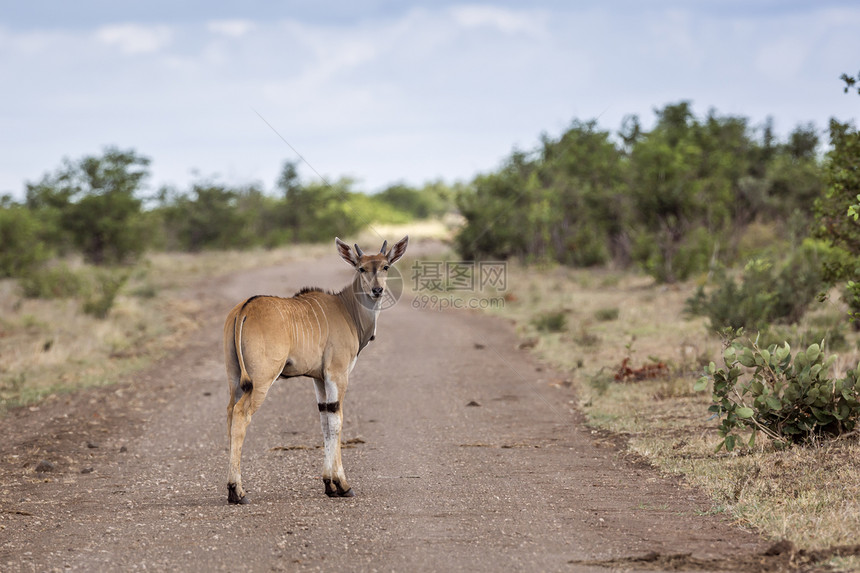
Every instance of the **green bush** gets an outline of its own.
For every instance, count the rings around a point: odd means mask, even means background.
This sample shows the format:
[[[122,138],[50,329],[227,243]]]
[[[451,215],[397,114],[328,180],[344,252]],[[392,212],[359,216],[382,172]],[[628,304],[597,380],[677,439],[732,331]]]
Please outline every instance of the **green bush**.
[[[781,345],[787,341],[791,346],[806,347],[814,343],[821,343],[822,348],[834,351],[847,348],[848,342],[845,331],[845,321],[837,319],[830,324],[825,324],[802,327],[798,325],[772,325],[759,333],[758,344],[763,347],[768,347],[773,344]]]
[[[692,314],[708,316],[712,330],[719,331],[727,327],[761,331],[766,329],[772,322],[795,323],[802,317],[809,305],[823,288],[820,260],[815,245],[805,245],[779,267],[767,258],[753,259],[745,266],[740,283],[720,268],[716,274],[716,286],[707,295],[704,287],[700,286],[692,297],[686,301],[686,311]]]
[[[48,254],[48,249],[40,237],[41,227],[37,218],[28,210],[22,207],[13,205],[9,207],[0,206],[0,264],[0,277],[14,277],[19,276],[28,271],[46,259]]]
[[[563,311],[552,312],[544,313],[535,317],[532,321],[532,323],[538,331],[547,333],[556,332],[562,332],[567,330],[567,317]]]
[[[113,271],[102,269],[95,272],[92,278],[92,284],[82,304],[82,308],[83,312],[100,319],[106,318],[113,306],[119,292],[129,278],[129,273],[125,271]]]
[[[70,298],[76,297],[86,291],[87,287],[86,281],[81,274],[77,273],[64,264],[59,264],[50,266],[32,269],[19,277],[18,285],[24,297],[43,299]]]
[[[598,309],[595,313],[595,317],[598,321],[605,322],[613,321],[618,319],[619,313],[619,308],[615,307],[610,308],[606,308]]]
[[[347,200],[347,204],[351,212],[362,221],[370,223],[389,224],[400,224],[407,223],[413,220],[414,216],[410,213],[401,209],[394,205],[380,199],[378,195],[371,196],[361,193],[351,193]]]
[[[825,357],[818,344],[813,344],[792,357],[789,343],[761,348],[754,342],[744,345],[732,339],[728,344],[724,353],[724,368],[718,368],[712,361],[705,369],[705,374],[696,382],[695,390],[703,391],[712,383],[712,404],[708,409],[720,418],[719,434],[723,439],[716,447],[732,451],[737,443],[736,430],[752,429],[749,446],[753,447],[758,432],[762,432],[780,445],[795,443],[810,443],[817,439],[837,436],[854,429],[860,416],[860,387],[858,383],[860,365],[848,372],[844,378],[834,379],[828,376],[836,356]]]
[[[398,212],[407,214],[410,218],[425,219],[431,217],[441,217],[453,207],[452,191],[441,182],[426,183],[422,189],[413,188],[401,183],[392,185],[371,197],[375,200],[392,208]]]
[[[63,263],[51,266],[40,268],[28,272],[19,279],[18,283],[23,296],[30,298],[50,299],[67,298],[76,298],[81,300],[81,310],[85,313],[101,319],[106,318],[113,306],[120,289],[124,286],[131,273],[125,269],[120,270],[114,269],[85,267],[77,272]]]
[[[27,183],[27,206],[34,215],[47,222],[44,235],[58,251],[65,252],[71,245],[90,262],[97,264],[113,264],[133,261],[144,251],[152,232],[146,226],[147,218],[143,217],[142,200],[139,196],[143,183],[148,176],[149,159],[138,155],[132,150],[124,151],[108,146],[102,156],[87,156],[75,163],[68,161],[54,174],[46,174],[39,183]]]
[[[190,190],[184,194],[176,193],[168,189],[162,189],[162,201],[166,203],[160,210],[165,230],[167,248],[195,252],[205,249],[245,248],[251,246],[254,238],[251,232],[252,222],[251,215],[241,207],[243,198],[246,204],[253,189],[236,189],[205,181],[193,183]]]

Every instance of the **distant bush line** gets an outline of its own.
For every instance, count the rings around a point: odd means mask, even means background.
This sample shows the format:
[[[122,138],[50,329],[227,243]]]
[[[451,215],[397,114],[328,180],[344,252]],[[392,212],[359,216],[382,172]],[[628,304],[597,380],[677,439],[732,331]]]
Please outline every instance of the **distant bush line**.
[[[373,223],[403,223],[459,210],[465,221],[454,240],[460,256],[467,260],[515,258],[525,262],[551,262],[580,267],[603,265],[640,268],[662,283],[706,276],[716,281],[701,289],[688,305],[691,312],[708,316],[715,330],[728,326],[756,329],[772,322],[795,323],[818,292],[838,282],[846,283],[844,301],[860,317],[860,136],[854,126],[830,120],[830,148],[823,154],[815,125],[798,125],[784,140],[775,135],[771,120],[753,127],[747,118],[711,112],[698,118],[687,101],[657,109],[654,127],[645,131],[637,116],[628,116],[616,134],[600,128],[595,121],[575,121],[558,137],[542,136],[539,146],[530,152],[514,151],[496,171],[479,175],[467,184],[429,183],[417,188],[397,183],[372,196],[356,191],[352,180],[301,182],[294,162],[286,162],[273,189],[265,190],[256,185],[232,186],[202,178],[185,189],[167,187],[145,194],[150,160],[134,151],[108,147],[100,155],[68,160],[39,181],[26,183],[24,202],[0,198],[0,277],[26,277],[50,259],[76,253],[93,265],[119,265],[135,261],[147,249],[193,252],[208,249],[239,249],[321,241],[352,234]],[[739,282],[726,269],[746,265]]]
[[[39,182],[27,182],[24,202],[15,202],[8,196],[0,199],[0,277],[33,278],[28,275],[48,259],[77,253],[93,265],[120,265],[134,262],[148,249],[194,252],[209,249],[240,249],[332,240],[335,235],[348,236],[374,223],[404,223],[417,218],[438,217],[452,209],[454,189],[438,181],[417,188],[397,183],[372,196],[353,190],[354,183],[348,179],[326,182],[303,183],[298,176],[295,163],[286,162],[274,190],[266,192],[257,185],[229,186],[213,180],[199,180],[183,191],[167,186],[146,197],[144,185],[149,175],[149,159],[135,151],[108,147],[101,155],[84,157],[76,161],[66,160],[55,172],[45,174]]]
[[[798,243],[812,231],[815,201],[825,193],[825,168],[818,151],[820,138],[814,125],[799,125],[783,142],[776,137],[771,122],[752,128],[745,117],[719,115],[715,110],[702,118],[694,116],[688,101],[657,109],[654,129],[644,131],[638,118],[630,115],[616,135],[600,128],[595,121],[576,121],[558,138],[543,136],[537,150],[513,153],[498,171],[475,178],[469,191],[458,195],[458,207],[468,222],[456,240],[465,258],[517,258],[527,261],[555,261],[566,265],[585,266],[612,264],[623,269],[635,263],[661,282],[675,282],[705,271],[716,262],[730,265],[776,243]]]

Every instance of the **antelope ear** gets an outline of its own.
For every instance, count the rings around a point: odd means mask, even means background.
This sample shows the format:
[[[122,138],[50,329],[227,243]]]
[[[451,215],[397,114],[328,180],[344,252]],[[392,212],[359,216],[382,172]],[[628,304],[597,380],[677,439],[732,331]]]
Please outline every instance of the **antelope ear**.
[[[408,242],[408,235],[396,243],[386,255],[388,260],[389,264],[392,264],[399,260],[405,253]]]
[[[350,246],[338,238],[336,236],[335,240],[339,255],[349,264],[354,267],[358,265],[358,258],[353,252]]]

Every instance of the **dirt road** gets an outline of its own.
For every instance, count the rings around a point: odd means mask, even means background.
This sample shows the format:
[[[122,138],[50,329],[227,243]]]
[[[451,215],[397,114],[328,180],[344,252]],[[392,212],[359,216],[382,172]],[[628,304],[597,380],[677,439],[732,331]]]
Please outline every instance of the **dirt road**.
[[[413,310],[409,296],[380,316],[377,340],[361,353],[345,401],[344,464],[357,498],[326,498],[321,481],[322,441],[312,382],[303,378],[277,382],[250,426],[243,457],[243,476],[252,504],[232,507],[226,503],[226,386],[220,340],[222,320],[233,303],[254,293],[289,295],[306,284],[338,289],[350,280],[351,271],[333,252],[327,259],[246,273],[201,285],[187,295],[206,301],[211,313],[186,346],[121,385],[58,398],[1,419],[0,468],[0,571],[281,571],[304,570],[393,571],[602,571],[622,569],[758,570],[766,542],[708,513],[706,498],[629,459],[610,442],[584,428],[572,405],[570,391],[549,386],[559,376],[520,350],[510,325],[472,312]]]

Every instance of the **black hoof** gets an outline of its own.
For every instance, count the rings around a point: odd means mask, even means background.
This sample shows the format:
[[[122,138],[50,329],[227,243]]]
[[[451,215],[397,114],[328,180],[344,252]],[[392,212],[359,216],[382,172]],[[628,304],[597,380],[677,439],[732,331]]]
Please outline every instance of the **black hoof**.
[[[249,499],[245,494],[240,498],[236,490],[236,484],[228,484],[228,503],[232,504],[243,505],[249,503]]]
[[[353,497],[356,495],[351,488],[344,490],[341,486],[339,481],[323,478],[323,483],[324,481],[326,495],[330,497]]]
[[[337,496],[337,492],[330,479],[326,478],[323,478],[325,489],[325,494],[330,497],[334,497]]]

